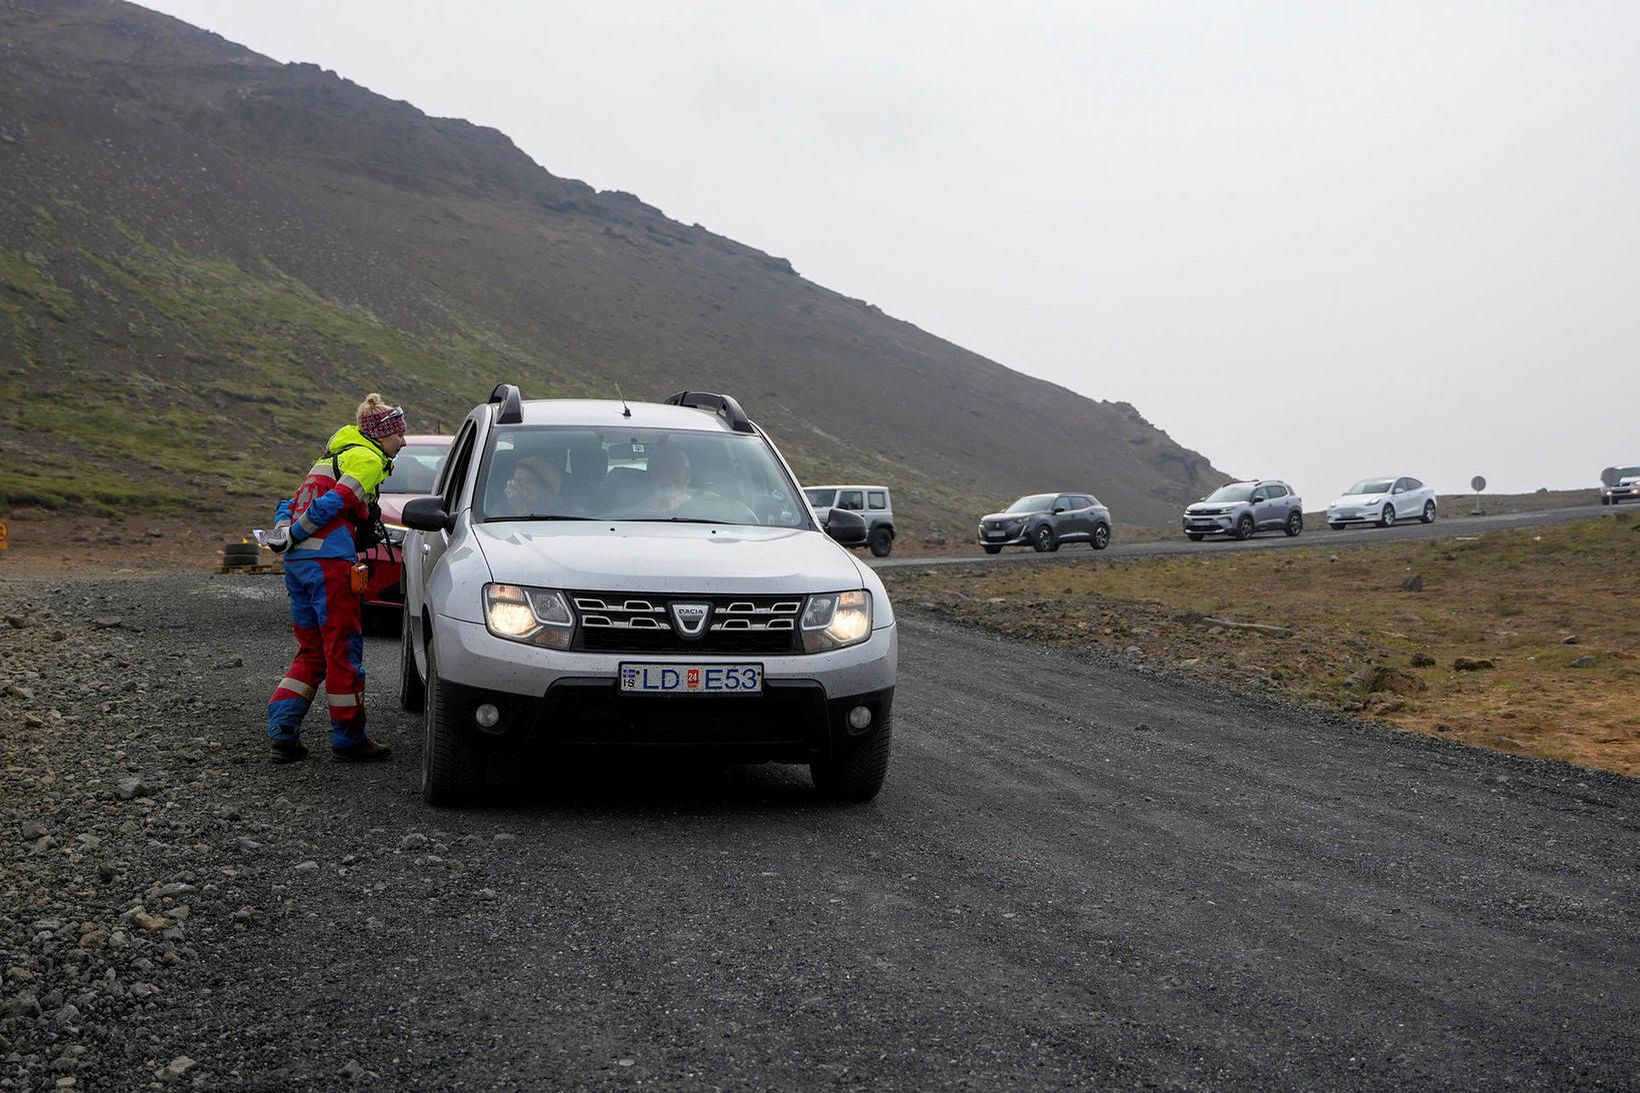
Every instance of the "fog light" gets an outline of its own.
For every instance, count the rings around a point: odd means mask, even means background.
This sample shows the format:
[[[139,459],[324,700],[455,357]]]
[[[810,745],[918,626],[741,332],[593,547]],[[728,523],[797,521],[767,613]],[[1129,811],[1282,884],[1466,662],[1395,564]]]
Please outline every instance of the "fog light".
[[[863,730],[871,724],[872,718],[872,711],[866,706],[856,706],[849,711],[848,718],[849,725],[856,730]]]
[[[500,716],[498,708],[492,704],[486,703],[477,707],[475,711],[475,720],[482,729],[490,729],[496,726]]]

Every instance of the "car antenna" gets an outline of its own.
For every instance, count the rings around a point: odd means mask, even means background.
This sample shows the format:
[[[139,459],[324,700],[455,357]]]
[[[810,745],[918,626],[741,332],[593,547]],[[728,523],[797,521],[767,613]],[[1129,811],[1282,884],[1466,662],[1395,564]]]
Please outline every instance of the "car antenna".
[[[618,382],[615,385],[618,397],[623,404],[623,418],[629,418],[632,416],[630,408],[627,404],[620,390]]]

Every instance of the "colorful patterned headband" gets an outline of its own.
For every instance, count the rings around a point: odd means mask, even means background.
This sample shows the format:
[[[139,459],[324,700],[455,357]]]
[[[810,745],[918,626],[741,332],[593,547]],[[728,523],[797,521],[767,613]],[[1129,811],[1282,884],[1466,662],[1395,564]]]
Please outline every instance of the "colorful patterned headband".
[[[358,427],[363,435],[371,439],[381,439],[393,435],[406,433],[405,415],[402,407],[390,407],[376,413],[364,415],[360,420]]]

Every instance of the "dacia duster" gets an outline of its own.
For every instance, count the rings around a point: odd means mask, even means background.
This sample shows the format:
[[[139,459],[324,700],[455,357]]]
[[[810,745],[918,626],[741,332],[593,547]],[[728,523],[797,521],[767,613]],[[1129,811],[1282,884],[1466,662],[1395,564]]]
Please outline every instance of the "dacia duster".
[[[424,715],[423,796],[434,804],[462,803],[484,790],[487,763],[525,741],[572,748],[691,749],[736,762],[807,763],[818,790],[836,799],[866,800],[879,793],[889,762],[898,637],[891,605],[878,576],[822,531],[782,455],[731,396],[684,391],[660,403],[522,399],[516,387],[502,385],[462,423],[432,496],[408,501],[401,704]]]

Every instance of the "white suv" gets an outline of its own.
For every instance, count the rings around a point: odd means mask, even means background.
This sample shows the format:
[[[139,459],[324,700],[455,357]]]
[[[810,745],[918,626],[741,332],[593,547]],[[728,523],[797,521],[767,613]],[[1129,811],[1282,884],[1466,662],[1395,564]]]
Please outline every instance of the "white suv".
[[[886,487],[871,485],[825,485],[804,487],[804,493],[818,516],[825,522],[833,509],[856,513],[867,522],[865,544],[877,558],[890,555],[896,534],[890,492]]]
[[[401,704],[424,714],[423,796],[435,805],[472,799],[484,786],[487,758],[528,742],[564,747],[689,748],[736,762],[782,761],[808,763],[818,790],[837,799],[866,800],[877,795],[888,769],[898,636],[889,599],[875,573],[822,533],[778,450],[729,396],[685,391],[660,404],[521,399],[516,387],[503,385],[461,425],[433,496],[407,502]]]

